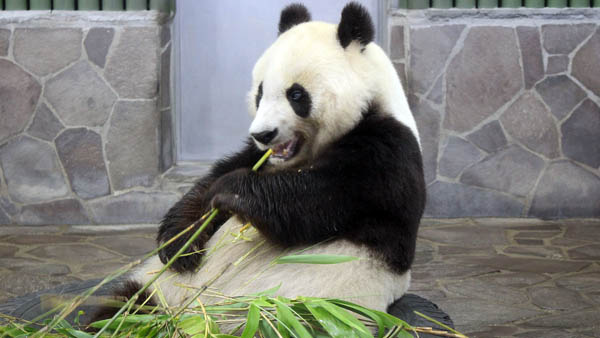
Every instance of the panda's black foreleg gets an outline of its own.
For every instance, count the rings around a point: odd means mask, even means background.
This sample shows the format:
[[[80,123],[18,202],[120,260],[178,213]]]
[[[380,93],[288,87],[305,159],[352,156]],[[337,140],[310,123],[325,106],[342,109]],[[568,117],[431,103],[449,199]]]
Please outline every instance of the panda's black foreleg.
[[[190,238],[201,222],[198,222],[203,215],[210,210],[210,199],[205,197],[207,191],[217,179],[239,168],[251,168],[260,158],[263,152],[257,149],[252,142],[248,141],[245,147],[239,152],[215,163],[208,175],[199,180],[189,192],[169,210],[163,219],[159,228],[157,239],[159,245],[163,244],[196,222],[198,223],[195,228],[179,238],[159,252],[160,259],[164,263],[171,259]],[[221,212],[186,251],[186,255],[179,258],[170,268],[179,272],[193,271],[200,264],[202,257],[201,251],[209,239],[230,216],[226,212]]]
[[[246,221],[250,222],[265,236],[273,242],[287,247],[302,244],[310,244],[325,240],[345,232],[349,226],[357,221],[354,216],[359,217],[362,207],[357,202],[360,197],[358,191],[344,183],[345,179],[317,170],[310,171],[284,170],[271,173],[255,173],[249,170],[239,169],[221,177],[211,187],[205,196],[212,199],[213,207],[236,214]]]
[[[208,203],[204,201],[205,188],[203,182],[199,182],[179,201],[170,209],[163,219],[159,228],[157,239],[159,246],[176,236],[191,225],[198,221],[209,209]],[[180,272],[191,271],[195,269],[200,263],[202,256],[199,252],[219,226],[226,221],[227,217],[223,212],[214,220],[210,224],[200,235],[187,249],[184,255],[180,257],[171,265],[171,269]],[[190,238],[200,224],[198,222],[194,228],[178,238],[159,252],[159,257],[163,263],[167,263],[180,249]]]

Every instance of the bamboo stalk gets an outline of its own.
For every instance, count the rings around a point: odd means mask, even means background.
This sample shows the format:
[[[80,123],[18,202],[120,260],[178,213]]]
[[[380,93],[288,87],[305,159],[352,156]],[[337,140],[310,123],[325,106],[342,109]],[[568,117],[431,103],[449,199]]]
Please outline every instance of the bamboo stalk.
[[[83,303],[86,299],[94,293],[102,286],[127,272],[132,268],[138,265],[143,261],[157,254],[161,250],[173,242],[186,233],[193,229],[196,224],[194,223],[160,246],[141,258],[125,265],[116,271],[110,274],[98,284],[81,295],[75,298],[71,304],[67,307],[51,322],[38,331],[39,333],[43,333],[52,329],[62,320],[77,307]],[[46,313],[39,316],[31,321],[36,322],[57,311],[57,309],[63,305],[51,310]]]
[[[219,213],[219,209],[213,209],[208,217],[204,222],[188,240],[177,252],[163,267],[162,269],[131,297],[124,306],[120,308],[117,312],[94,336],[96,338],[103,332],[124,312],[126,307],[135,302],[143,292],[147,290],[188,248]],[[273,152],[270,148],[254,166],[251,170],[257,171],[264,163]],[[228,264],[221,274],[222,275],[229,266]],[[220,275],[214,279],[220,277]],[[183,307],[184,310],[187,307]]]
[[[438,336],[456,338],[467,338],[467,337],[461,334],[457,334],[449,332],[434,329],[430,327],[413,327],[412,330],[417,332],[430,334]]]

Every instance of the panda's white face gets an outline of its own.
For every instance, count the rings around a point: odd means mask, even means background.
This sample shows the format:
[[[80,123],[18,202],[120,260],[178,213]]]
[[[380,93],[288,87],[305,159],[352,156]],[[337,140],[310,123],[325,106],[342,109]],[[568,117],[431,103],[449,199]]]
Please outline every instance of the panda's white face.
[[[307,22],[295,26],[281,34],[274,44],[267,49],[255,65],[253,72],[253,86],[248,95],[249,112],[255,117],[248,131],[260,149],[272,148],[274,152],[270,161],[275,164],[288,166],[313,158],[325,146],[351,129],[360,121],[363,110],[369,102],[370,96],[368,88],[357,72],[365,61],[359,43],[352,43],[344,49],[337,38],[337,25],[318,22]]]
[[[304,6],[297,4],[288,5],[282,12],[279,27],[280,36],[264,53],[257,62],[253,70],[253,84],[248,96],[249,111],[254,118],[249,131],[259,149],[273,148],[274,154],[270,158],[271,163],[284,166],[290,166],[313,159],[325,147],[355,127],[370,104],[375,104],[382,113],[391,115],[410,129],[419,141],[417,128],[395,68],[383,50],[373,42],[374,29],[371,17],[364,7],[351,1],[344,8],[338,25],[310,21],[310,14]]]

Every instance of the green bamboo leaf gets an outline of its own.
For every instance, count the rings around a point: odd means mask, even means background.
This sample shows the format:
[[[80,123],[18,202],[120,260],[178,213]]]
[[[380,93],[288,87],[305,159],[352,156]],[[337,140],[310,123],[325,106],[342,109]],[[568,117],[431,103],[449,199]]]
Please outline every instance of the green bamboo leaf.
[[[63,319],[58,322],[56,327],[59,328],[70,329],[74,328],[65,320]]]
[[[206,324],[205,320],[202,316],[196,315],[198,316],[194,316],[188,317],[182,320],[177,323],[177,327],[187,334],[192,336],[197,334],[204,333],[206,328]]]
[[[264,318],[260,320],[259,325],[259,331],[261,335],[265,338],[280,338],[271,326],[267,321],[268,320]]]
[[[357,338],[359,337],[350,326],[346,325],[331,314],[325,309],[319,305],[315,303],[306,303],[305,306],[311,313],[319,323],[332,337],[337,338],[346,338],[344,337],[353,338]]]
[[[385,326],[389,328],[394,326],[398,326],[404,328],[411,328],[410,324],[396,317],[385,312],[374,310],[369,310],[380,316],[384,322]]]
[[[218,338],[240,338],[237,336],[226,334],[216,334],[214,335],[213,336],[213,337]]]
[[[18,328],[5,328],[0,331],[1,334],[2,332],[3,336],[16,337],[25,334],[27,334],[27,332]]]
[[[151,338],[155,337],[159,334],[160,330],[158,326],[153,326],[150,331],[145,334],[144,336],[140,336],[140,338]]]
[[[314,254],[307,254],[305,255],[294,255],[284,256],[277,259],[274,263],[281,264],[336,264],[348,262],[360,259],[358,257],[342,255],[336,255]]]
[[[280,315],[281,314],[277,314],[277,331],[281,337],[279,338],[290,338],[290,334],[291,328],[289,330],[288,328],[283,322],[283,320]],[[292,336],[295,338],[298,338],[294,336]]]
[[[207,319],[208,320],[209,332],[212,334],[220,334],[220,328],[216,322],[209,316]]]
[[[453,333],[458,335],[462,335],[461,333],[450,327],[428,316],[422,313],[417,311],[413,311],[414,313],[443,328]]]
[[[144,337],[148,337],[151,331],[152,327],[153,326],[147,325],[143,327],[142,327],[137,333],[136,337],[140,338]]]
[[[353,303],[336,299],[334,299],[329,301],[347,310],[352,311],[359,314],[371,319],[377,323],[378,329],[378,336],[379,338],[383,337],[386,327],[383,319],[376,312]]]
[[[333,315],[346,324],[356,330],[357,330],[357,334],[361,337],[373,337],[369,330],[365,327],[363,323],[344,309],[336,305],[323,300],[324,301],[320,301],[320,305]]]
[[[414,336],[410,333],[404,329],[400,330],[402,331],[399,331],[397,336],[395,337],[402,338],[413,338]]]
[[[92,338],[93,336],[89,334],[78,330],[72,329],[67,329],[68,332],[71,337],[78,338]]]
[[[125,328],[135,324],[148,323],[158,318],[163,318],[166,316],[144,315],[128,315],[126,318],[120,317],[111,323],[107,328],[113,330],[115,330],[119,325],[121,321],[124,321],[122,328]],[[94,328],[102,328],[111,320],[109,319],[93,322],[90,326]]]
[[[273,296],[280,288],[282,284],[280,282],[280,284],[272,288],[250,295],[250,296],[254,296],[258,297],[263,296]]]
[[[252,302],[252,303],[260,308],[270,307],[274,307],[274,304],[270,302],[269,298],[268,298],[264,296],[257,299]]]
[[[258,307],[254,304],[250,304],[250,307],[248,312],[245,329],[242,333],[241,338],[252,338],[258,329],[260,318],[260,311]]]
[[[295,332],[294,336],[298,336],[302,338],[311,338],[312,336],[304,326],[298,320],[294,315],[292,311],[289,306],[278,299],[272,299],[276,304],[278,317],[279,315],[282,321],[289,327],[293,328]]]

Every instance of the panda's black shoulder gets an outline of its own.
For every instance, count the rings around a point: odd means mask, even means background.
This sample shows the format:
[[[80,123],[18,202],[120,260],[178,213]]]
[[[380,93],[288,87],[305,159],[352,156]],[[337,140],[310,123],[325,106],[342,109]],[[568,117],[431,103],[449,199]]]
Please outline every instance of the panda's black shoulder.
[[[390,114],[386,113],[377,105],[371,104],[364,110],[361,121],[340,140],[362,148],[368,148],[372,152],[387,152],[392,151],[394,155],[414,157],[413,161],[419,164],[422,162],[419,143],[412,130],[403,124]]]

